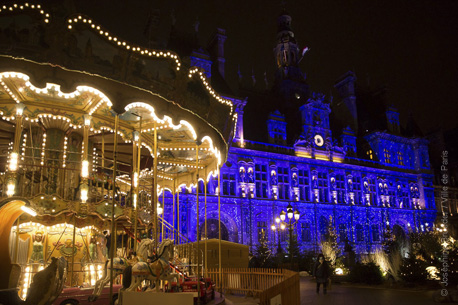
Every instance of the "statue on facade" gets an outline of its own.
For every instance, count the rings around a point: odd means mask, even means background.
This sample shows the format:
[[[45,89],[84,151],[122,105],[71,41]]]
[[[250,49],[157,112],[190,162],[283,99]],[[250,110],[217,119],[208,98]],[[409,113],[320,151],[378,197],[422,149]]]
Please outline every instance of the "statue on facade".
[[[275,170],[272,170],[271,173],[271,185],[277,185],[277,178]]]

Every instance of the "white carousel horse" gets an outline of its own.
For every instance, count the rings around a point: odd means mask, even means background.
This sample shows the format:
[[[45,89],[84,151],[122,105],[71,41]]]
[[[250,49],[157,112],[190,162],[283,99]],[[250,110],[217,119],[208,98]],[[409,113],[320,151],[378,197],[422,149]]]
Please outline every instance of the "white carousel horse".
[[[124,270],[123,277],[123,288],[127,291],[135,291],[142,282],[144,280],[148,280],[151,282],[155,281],[156,292],[159,292],[159,280],[165,280],[169,281],[173,278],[177,283],[177,287],[179,287],[179,274],[175,273],[172,273],[169,260],[173,258],[173,251],[174,249],[173,240],[167,239],[160,244],[158,252],[158,258],[151,263],[139,262],[132,266]]]
[[[130,263],[127,259],[119,257],[113,257],[113,268],[111,264],[111,259],[108,259],[105,263],[104,271],[102,277],[96,281],[92,295],[88,297],[89,302],[93,302],[97,300],[101,293],[105,285],[110,282],[110,269],[113,269],[113,278],[114,279],[119,275],[121,275],[126,267],[130,266]],[[153,255],[154,249],[154,244],[153,240],[149,239],[142,239],[138,247],[138,257],[140,261],[147,261],[148,258]]]

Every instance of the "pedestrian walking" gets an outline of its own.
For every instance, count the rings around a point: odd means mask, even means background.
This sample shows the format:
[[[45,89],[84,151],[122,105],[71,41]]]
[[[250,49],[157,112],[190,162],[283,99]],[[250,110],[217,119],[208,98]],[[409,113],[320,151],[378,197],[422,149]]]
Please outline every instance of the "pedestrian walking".
[[[316,290],[316,291],[318,295],[320,289],[320,285],[323,284],[323,293],[326,294],[327,292],[327,287],[328,281],[330,274],[329,267],[323,255],[324,254],[319,254],[313,270],[313,274],[316,280],[317,285]]]

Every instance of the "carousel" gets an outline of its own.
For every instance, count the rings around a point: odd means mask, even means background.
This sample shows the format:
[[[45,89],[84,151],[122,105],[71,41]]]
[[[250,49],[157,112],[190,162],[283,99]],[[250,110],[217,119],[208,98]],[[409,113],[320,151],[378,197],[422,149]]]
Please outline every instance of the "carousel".
[[[198,181],[216,177],[227,153],[227,145],[233,133],[237,118],[234,102],[219,95],[213,89],[203,70],[190,66],[190,58],[181,58],[171,50],[154,50],[135,45],[114,35],[87,16],[65,14],[63,9],[51,11],[41,5],[17,2],[0,7],[0,261],[2,271],[0,290],[15,292],[19,298],[18,303],[38,304],[44,298],[55,299],[60,292],[59,287],[94,287],[94,299],[106,283],[111,287],[120,281],[119,275],[129,265],[135,273],[135,264],[164,253],[169,245],[181,250],[167,252],[168,275],[184,273],[175,265],[188,261],[193,250],[183,245],[189,241],[180,231],[180,208],[179,193],[187,188],[198,188]],[[163,218],[165,193],[173,197],[172,207],[166,210],[172,214],[170,223]],[[53,285],[46,286],[39,275],[53,264],[61,264],[50,271]],[[33,282],[46,291],[32,293]],[[196,189],[197,204],[201,200]]]

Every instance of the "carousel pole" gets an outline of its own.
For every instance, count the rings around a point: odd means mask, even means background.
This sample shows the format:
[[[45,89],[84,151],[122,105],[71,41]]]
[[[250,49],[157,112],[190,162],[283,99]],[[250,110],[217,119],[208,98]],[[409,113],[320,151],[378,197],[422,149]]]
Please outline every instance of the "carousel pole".
[[[140,115],[140,128],[138,136],[137,146],[136,148],[137,150],[135,155],[135,151],[134,154],[135,169],[133,183],[134,189],[133,200],[132,200],[134,207],[134,250],[136,253],[137,249],[137,243],[138,245],[137,238],[138,216],[138,190],[140,175],[140,168],[141,148],[141,144],[142,118]]]
[[[162,217],[161,215],[162,221],[162,226],[161,230],[162,242],[164,239],[164,227],[165,211],[165,188],[163,188],[162,191],[162,196],[163,194],[162,199],[163,199],[162,204],[163,208],[162,206]]]
[[[101,151],[102,155],[102,160],[101,164],[102,172],[103,173],[105,169],[105,146],[104,135],[104,131],[102,128],[102,147]],[[105,185],[106,177],[107,176],[103,175],[102,186],[101,190],[102,194],[102,199],[103,201],[105,190]],[[108,185],[107,187],[107,193],[108,191]]]
[[[154,135],[153,139],[154,143],[153,152],[154,156],[153,169],[153,196],[152,205],[154,213],[154,248],[157,249],[158,245],[158,230],[157,203],[158,202],[157,195],[157,167],[158,163],[157,146],[157,124],[155,119],[154,124]]]
[[[218,177],[218,254],[219,282],[220,293],[222,293],[222,268],[221,263],[222,265],[221,248],[221,199],[220,195],[221,191],[221,168],[219,168]]]
[[[110,255],[110,265],[113,266],[114,253],[114,249],[115,241],[114,243],[115,231],[115,192],[117,165],[117,137],[119,120],[119,116],[120,115],[116,114],[115,119],[114,141],[113,154],[113,176],[112,199],[111,223],[111,232]],[[113,304],[113,281],[114,283],[113,274],[113,268],[110,268],[110,291],[109,296],[110,304]]]
[[[205,273],[205,277],[209,276],[208,275],[207,268],[207,244],[208,240],[207,231],[207,184],[204,179],[204,195],[205,215],[204,226],[205,226],[204,231],[205,241],[204,256],[205,264],[204,262]],[[207,172],[206,168],[204,172],[205,174],[205,179],[207,176]]]
[[[9,155],[10,159],[8,167],[9,171],[7,175],[7,191],[6,193],[9,198],[14,195],[18,195],[18,189],[17,191],[16,186],[18,179],[18,175],[17,171],[19,168],[18,164],[20,159],[20,145],[22,134],[23,128],[22,124],[23,120],[23,114],[24,104],[20,103],[16,105],[16,121],[15,132],[12,150]]]
[[[173,180],[172,197],[172,224],[173,232],[172,230],[173,236],[173,240],[175,244],[176,242],[176,240],[175,235],[176,237],[175,228],[175,191],[176,193],[175,184],[175,180]]]
[[[200,292],[200,268],[199,264],[200,260],[199,261],[200,255],[199,251],[200,249],[200,242],[199,230],[200,225],[199,208],[199,147],[197,143],[196,144],[196,213],[197,221],[196,226],[197,230],[196,234],[197,250],[197,283],[197,291]],[[197,298],[197,305],[201,304],[201,301],[199,295]]]
[[[73,217],[74,217],[73,226],[72,246],[72,253],[75,248],[76,223],[76,214],[74,214]],[[71,285],[69,286],[73,287],[74,275],[74,259],[75,255],[72,255],[72,259],[71,262],[72,266],[71,273]]]
[[[180,232],[181,234],[180,219],[180,211],[179,198],[180,190],[178,186],[178,189],[176,193],[177,195],[177,223],[178,241],[180,245],[181,243],[181,239]]]

